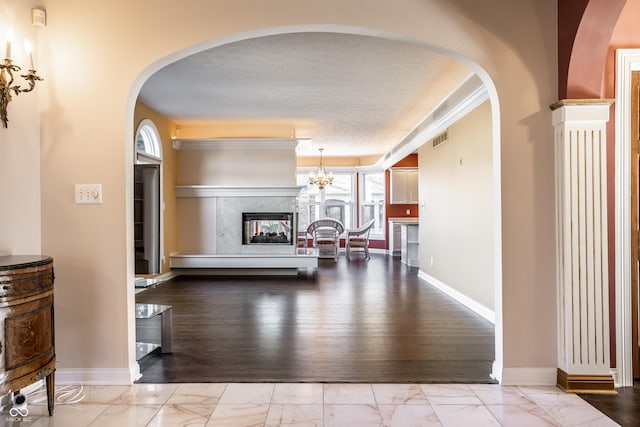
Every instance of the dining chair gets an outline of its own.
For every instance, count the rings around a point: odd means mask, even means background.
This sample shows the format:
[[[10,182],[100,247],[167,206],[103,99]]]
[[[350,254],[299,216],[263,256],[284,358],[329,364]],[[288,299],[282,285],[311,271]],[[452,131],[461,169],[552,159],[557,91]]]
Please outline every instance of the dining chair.
[[[355,249],[362,249],[365,255],[365,259],[370,259],[369,248],[369,237],[370,231],[376,219],[372,219],[359,228],[347,230],[346,237],[346,251],[347,259],[350,259],[351,252]]]
[[[340,221],[330,218],[324,218],[313,221],[309,226],[306,233],[311,236],[313,247],[318,248],[319,256],[321,258],[333,258],[336,263],[338,259],[340,242],[340,236],[344,231],[344,226]]]

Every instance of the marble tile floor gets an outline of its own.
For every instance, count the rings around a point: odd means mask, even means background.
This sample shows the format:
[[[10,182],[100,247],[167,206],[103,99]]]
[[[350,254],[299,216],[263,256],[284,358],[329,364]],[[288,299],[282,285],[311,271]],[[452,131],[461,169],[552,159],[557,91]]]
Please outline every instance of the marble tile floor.
[[[53,417],[46,416],[46,406],[40,390],[27,395],[28,414],[23,417],[14,410],[12,415],[4,408],[0,414],[0,426],[110,427],[143,426],[347,426],[475,426],[613,426],[618,425],[575,394],[566,394],[554,387],[504,387],[488,384],[340,384],[304,383],[202,383],[198,384],[136,384],[129,386],[76,386],[74,397],[64,397],[57,393],[57,399],[67,403],[57,403]]]

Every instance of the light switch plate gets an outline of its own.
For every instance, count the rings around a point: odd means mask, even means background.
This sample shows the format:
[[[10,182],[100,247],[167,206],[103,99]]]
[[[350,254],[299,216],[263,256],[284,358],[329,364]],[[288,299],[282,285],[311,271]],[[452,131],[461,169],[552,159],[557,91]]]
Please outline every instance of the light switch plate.
[[[75,184],[75,204],[102,204],[102,188],[101,184]]]

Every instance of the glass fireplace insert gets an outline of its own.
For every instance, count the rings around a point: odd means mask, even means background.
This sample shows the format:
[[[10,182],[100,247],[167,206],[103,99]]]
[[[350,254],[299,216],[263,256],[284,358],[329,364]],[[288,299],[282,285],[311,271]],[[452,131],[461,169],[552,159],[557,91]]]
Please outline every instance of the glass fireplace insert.
[[[294,239],[294,214],[289,212],[252,212],[242,214],[243,224],[243,245],[264,244],[270,244],[293,245]]]

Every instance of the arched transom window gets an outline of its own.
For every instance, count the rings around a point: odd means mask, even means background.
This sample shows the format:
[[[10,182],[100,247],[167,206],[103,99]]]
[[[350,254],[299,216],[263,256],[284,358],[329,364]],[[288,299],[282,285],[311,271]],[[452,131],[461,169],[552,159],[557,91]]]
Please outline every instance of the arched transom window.
[[[142,157],[149,157],[155,159],[161,159],[162,157],[160,140],[157,128],[153,122],[148,119],[144,119],[138,127],[136,135],[136,151],[138,160]]]

